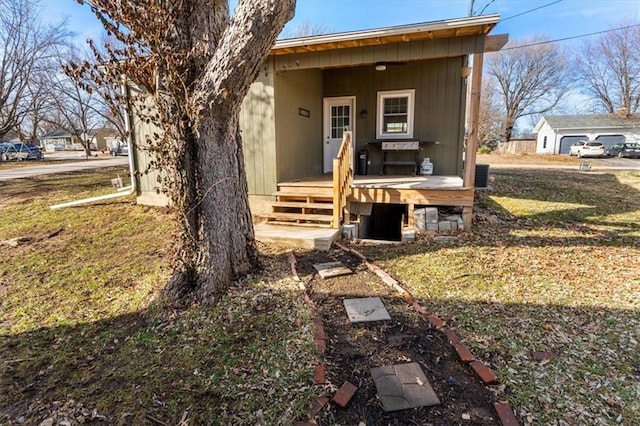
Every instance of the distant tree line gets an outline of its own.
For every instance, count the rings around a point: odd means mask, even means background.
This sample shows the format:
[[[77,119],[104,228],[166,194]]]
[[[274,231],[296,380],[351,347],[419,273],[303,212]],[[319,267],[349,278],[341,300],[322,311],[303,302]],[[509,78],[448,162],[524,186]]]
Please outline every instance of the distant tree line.
[[[576,52],[570,52],[564,45],[550,42],[544,35],[511,40],[501,51],[487,54],[481,104],[479,132],[480,145],[493,147],[512,138],[519,128],[532,126],[544,113],[605,113],[636,114],[640,105],[640,23],[628,20],[619,23],[614,30],[584,41]],[[113,128],[125,139],[126,134],[120,109],[113,105],[116,88],[106,89],[68,68],[69,63],[80,64],[95,57],[92,53],[73,45],[64,21],[55,25],[44,24],[38,13],[39,3],[33,0],[0,0],[0,140],[12,132],[25,142],[36,142],[38,137],[55,130],[64,130],[75,136],[88,149],[89,134],[101,127]],[[330,31],[324,26],[305,21],[297,27],[285,30],[280,36],[286,38],[322,34]],[[110,46],[115,40],[105,39],[93,46]]]
[[[501,142],[510,140],[521,121],[529,118],[528,126],[534,123],[545,113],[616,113],[624,116],[637,113],[640,107],[640,49],[640,24],[633,21],[623,21],[616,26],[617,30],[608,31],[597,37],[584,41],[574,54],[561,44],[549,42],[547,38],[539,36],[510,41],[501,51],[487,54],[481,104],[479,132],[480,145],[494,147]]]
[[[67,131],[84,145],[85,150],[89,153],[90,134],[99,128],[108,127],[120,133],[121,139],[126,136],[120,112],[105,101],[104,90],[87,81],[80,81],[71,74],[63,72],[71,61],[82,61],[91,56],[85,50],[73,45],[64,21],[54,25],[45,23],[39,13],[39,2],[32,0],[0,0],[0,141],[11,134],[28,143],[37,143],[39,137],[56,130]]]

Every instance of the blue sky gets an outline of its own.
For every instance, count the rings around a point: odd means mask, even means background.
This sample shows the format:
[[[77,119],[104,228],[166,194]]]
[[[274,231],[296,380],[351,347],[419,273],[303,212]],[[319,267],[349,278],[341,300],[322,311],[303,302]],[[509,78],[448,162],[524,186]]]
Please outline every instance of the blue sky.
[[[618,25],[623,18],[640,20],[640,0],[494,0],[475,0],[476,9],[481,9],[490,2],[483,13],[499,13],[504,21],[493,30],[493,34],[508,33],[511,39],[523,38],[532,34],[547,35],[551,40],[605,30]],[[305,22],[321,25],[332,32],[338,32],[408,24],[467,16],[470,0],[298,0],[295,19],[287,26],[292,29]],[[53,22],[67,18],[70,29],[76,32],[79,42],[88,38],[99,38],[101,26],[86,6],[81,6],[73,0],[40,0],[43,7],[43,17]],[[514,16],[537,8],[541,9],[518,16]],[[565,42],[573,44],[580,40]]]

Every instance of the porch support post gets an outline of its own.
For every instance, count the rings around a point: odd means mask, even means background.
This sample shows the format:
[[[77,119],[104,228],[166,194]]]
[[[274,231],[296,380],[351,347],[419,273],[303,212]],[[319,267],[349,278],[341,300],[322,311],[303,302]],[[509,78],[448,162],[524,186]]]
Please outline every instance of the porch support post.
[[[483,53],[474,53],[473,58],[473,67],[472,72],[469,117],[469,129],[465,151],[464,178],[464,187],[474,188],[475,182],[476,155],[478,143],[478,129],[480,101],[482,79],[483,57]],[[463,207],[463,219],[465,230],[470,231],[471,229],[473,213],[473,206]]]

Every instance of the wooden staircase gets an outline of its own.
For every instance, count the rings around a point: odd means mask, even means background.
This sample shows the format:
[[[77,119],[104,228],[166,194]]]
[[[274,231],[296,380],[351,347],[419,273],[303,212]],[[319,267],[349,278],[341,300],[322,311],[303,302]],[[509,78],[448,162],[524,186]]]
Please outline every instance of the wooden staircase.
[[[353,168],[352,164],[353,150],[352,132],[346,130],[343,135],[343,140],[337,156],[333,161],[333,173],[330,179],[304,179],[293,182],[278,183],[278,190],[274,195],[277,199],[272,205],[272,211],[267,217],[267,223],[315,227],[340,228],[342,221],[348,219],[348,213],[346,213],[347,195],[351,190],[351,186],[353,179]]]
[[[267,222],[275,224],[280,224],[331,228],[333,217],[333,188],[319,183],[288,182],[278,184],[278,190],[274,195],[277,199],[272,205],[272,212],[267,217]]]

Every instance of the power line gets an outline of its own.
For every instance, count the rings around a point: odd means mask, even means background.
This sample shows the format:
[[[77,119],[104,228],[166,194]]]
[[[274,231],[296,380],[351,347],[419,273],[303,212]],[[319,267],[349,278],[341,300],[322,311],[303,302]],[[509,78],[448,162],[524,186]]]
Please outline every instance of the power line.
[[[502,19],[500,22],[503,22],[507,20],[527,14],[558,3],[562,1],[563,0],[556,0],[556,1],[543,5],[527,11]]]
[[[615,31],[623,30],[638,27],[640,27],[640,23],[632,25],[596,32],[579,35],[562,38],[553,40],[543,41],[524,45],[509,47],[501,49],[501,51],[518,49],[540,45],[553,43],[565,41],[575,39],[597,35]]]

